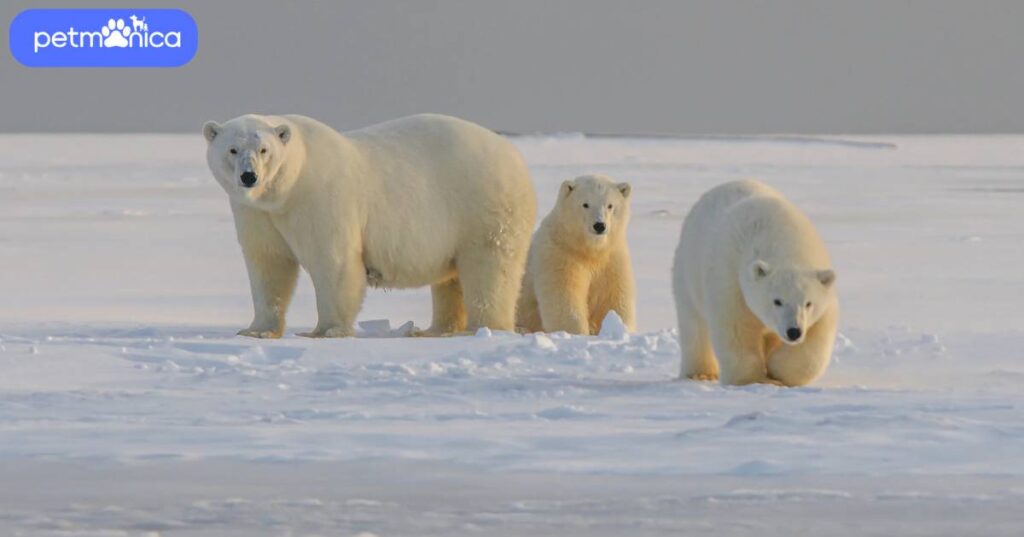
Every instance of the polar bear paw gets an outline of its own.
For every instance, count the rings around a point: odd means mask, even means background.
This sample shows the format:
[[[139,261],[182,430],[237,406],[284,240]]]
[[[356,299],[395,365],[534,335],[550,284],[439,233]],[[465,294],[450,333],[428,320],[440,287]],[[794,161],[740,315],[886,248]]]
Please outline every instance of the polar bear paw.
[[[335,338],[354,337],[355,335],[354,331],[350,328],[336,327],[331,327],[325,329],[317,328],[310,332],[301,333],[297,334],[302,337],[315,338]]]
[[[718,381],[719,378],[718,374],[704,373],[697,373],[699,374],[692,375],[686,378],[696,381],[709,382]]]
[[[237,331],[237,335],[241,336],[264,339],[274,339],[282,337],[282,330],[266,330],[250,328]]]
[[[353,330],[339,327],[334,327],[327,329],[324,333],[324,337],[331,338],[353,337],[355,334]]]

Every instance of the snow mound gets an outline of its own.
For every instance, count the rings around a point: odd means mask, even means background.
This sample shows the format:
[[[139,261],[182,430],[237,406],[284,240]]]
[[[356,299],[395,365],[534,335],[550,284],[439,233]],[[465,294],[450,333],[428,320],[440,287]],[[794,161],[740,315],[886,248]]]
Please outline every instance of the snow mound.
[[[623,340],[628,339],[628,330],[619,314],[614,310],[610,310],[603,320],[598,336],[607,340]]]

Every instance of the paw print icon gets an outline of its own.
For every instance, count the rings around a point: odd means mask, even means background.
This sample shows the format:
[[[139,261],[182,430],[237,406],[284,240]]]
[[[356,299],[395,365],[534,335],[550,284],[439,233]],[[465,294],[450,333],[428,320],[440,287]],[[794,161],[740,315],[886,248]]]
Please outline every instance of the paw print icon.
[[[106,48],[124,48],[129,46],[128,36],[131,34],[131,27],[127,26],[123,19],[109,19],[106,25],[102,27],[101,34],[103,37],[103,46]]]

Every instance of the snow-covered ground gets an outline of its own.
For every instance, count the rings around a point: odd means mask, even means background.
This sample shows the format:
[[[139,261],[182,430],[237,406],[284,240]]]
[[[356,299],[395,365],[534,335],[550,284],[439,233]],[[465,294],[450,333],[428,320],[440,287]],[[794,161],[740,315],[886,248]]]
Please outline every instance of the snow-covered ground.
[[[605,172],[635,185],[630,240],[638,281],[639,333],[625,338],[481,333],[473,337],[430,339],[392,337],[407,320],[424,327],[430,321],[427,291],[370,291],[360,320],[390,319],[391,333],[371,321],[358,339],[256,341],[232,335],[251,320],[249,290],[225,198],[205,169],[202,136],[94,136],[0,135],[0,533],[6,535],[698,535],[1018,535],[1024,532],[1024,247],[1024,137],[954,137],[625,139],[572,136],[516,138],[532,169],[543,213],[551,207],[559,181],[585,172]],[[724,180],[756,176],[775,186],[809,213],[829,245],[837,268],[843,318],[833,366],[815,386],[795,390],[761,386],[737,388],[674,380],[679,363],[668,271],[683,216],[702,191]],[[310,328],[315,320],[311,286],[303,279],[289,316],[289,334]]]

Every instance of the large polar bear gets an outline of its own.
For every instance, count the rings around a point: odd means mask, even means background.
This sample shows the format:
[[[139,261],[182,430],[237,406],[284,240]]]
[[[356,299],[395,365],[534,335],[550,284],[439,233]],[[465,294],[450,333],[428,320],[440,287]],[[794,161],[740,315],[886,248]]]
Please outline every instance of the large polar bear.
[[[576,334],[597,334],[608,311],[615,310],[629,330],[635,330],[635,287],[626,235],[630,212],[629,199],[631,188],[628,183],[617,183],[606,175],[587,175],[563,182],[554,208],[544,219],[534,236],[523,281],[517,312],[517,326],[528,331],[564,331]]]
[[[537,207],[528,169],[516,148],[501,136],[470,122],[439,115],[415,115],[343,134],[311,118],[296,115],[276,116],[245,115],[221,124],[209,122],[204,125],[209,169],[228,194],[249,276],[255,313],[251,326],[239,334],[256,337],[281,337],[285,324],[285,315],[301,266],[310,274],[316,293],[318,324],[308,337],[350,337],[368,285],[389,288],[432,286],[433,320],[428,333],[440,334],[484,327],[514,330],[515,305]]]
[[[809,219],[778,192],[759,182],[749,180],[726,183],[706,192],[691,210],[684,223],[673,267],[673,283],[682,352],[681,378],[711,380],[720,376],[722,384],[772,383],[793,386],[807,385],[823,373],[830,359],[837,328],[838,304],[833,284],[835,276],[826,248]]]

